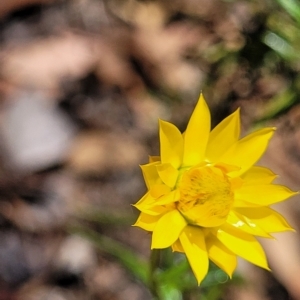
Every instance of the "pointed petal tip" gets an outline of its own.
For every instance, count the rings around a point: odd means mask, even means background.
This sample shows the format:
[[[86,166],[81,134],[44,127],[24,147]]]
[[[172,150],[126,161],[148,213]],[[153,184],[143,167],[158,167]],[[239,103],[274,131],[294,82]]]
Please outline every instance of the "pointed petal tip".
[[[269,266],[267,260],[265,264],[266,265],[258,264],[253,264],[264,269],[268,271],[272,272],[271,268]]]
[[[269,264],[267,260],[266,260],[264,265],[256,265],[268,271],[271,271],[271,267],[270,269]]]
[[[203,101],[206,103],[206,101],[204,96],[202,92],[201,91],[198,99],[198,102]]]
[[[159,118],[158,120],[159,124],[160,127],[162,123],[165,122],[165,121]]]
[[[290,196],[288,196],[288,198],[294,196],[299,195],[300,193],[300,191],[294,191],[289,188],[285,186],[287,190],[290,194]]]
[[[240,123],[241,108],[239,107],[231,114],[233,115],[237,115],[237,117]]]
[[[164,125],[166,125],[170,124],[176,126],[172,123],[161,119],[158,119],[159,124],[160,128]]]
[[[273,240],[277,239],[270,234],[274,232],[266,232],[265,230],[263,237],[262,235],[258,235],[257,233],[257,235],[254,233],[252,233],[253,237],[257,237],[267,239]]]
[[[266,127],[268,128],[264,128],[260,130],[265,130],[266,133],[264,134],[271,134],[271,136],[270,136],[271,138],[277,129],[276,127]]]
[[[274,134],[277,129],[276,127],[269,127],[269,129],[268,127],[269,131],[267,131],[267,135],[269,132],[270,136],[270,140],[272,138]]]
[[[232,113],[230,114],[236,114],[240,115],[241,111],[241,108],[239,107]]]
[[[184,147],[183,160],[183,166],[188,166],[195,165],[201,162],[205,159],[205,154],[207,146],[208,139],[210,134],[211,120],[210,111],[208,106],[202,94],[200,94],[199,100],[198,100],[189,120],[186,130],[184,134],[184,142],[183,149]]]
[[[274,242],[276,239],[277,238],[271,235],[269,235],[269,239],[273,240]]]
[[[297,233],[297,229],[296,231],[295,229],[291,227],[286,227],[284,231],[280,231],[272,232],[272,234],[279,234],[285,232]],[[276,241],[277,239],[276,237],[271,235],[271,238]]]
[[[198,286],[199,287],[204,280],[206,278],[207,274],[203,277],[199,278],[198,279],[195,274],[195,278]]]
[[[275,127],[267,127],[263,128],[256,131],[259,131],[263,132],[264,130],[265,134],[272,133],[272,134],[278,129]]]
[[[287,188],[287,190],[290,194],[291,195],[287,196],[286,200],[287,199],[289,198],[300,194],[300,191],[292,191],[291,189]]]
[[[233,271],[232,269],[232,272],[228,273],[230,272],[225,272],[228,276],[231,281],[233,278],[233,276],[236,270],[236,267]]]
[[[194,273],[196,281],[198,286],[200,286],[203,281],[205,278],[207,274],[203,277],[204,276],[198,277],[200,276],[196,277],[198,276]]]

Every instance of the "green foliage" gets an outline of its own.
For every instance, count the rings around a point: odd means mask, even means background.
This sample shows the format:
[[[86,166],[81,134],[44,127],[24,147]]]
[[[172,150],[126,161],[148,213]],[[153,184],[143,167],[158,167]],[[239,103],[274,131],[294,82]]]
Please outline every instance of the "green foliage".
[[[282,8],[295,19],[298,24],[300,24],[300,4],[298,0],[277,0],[277,1]]]

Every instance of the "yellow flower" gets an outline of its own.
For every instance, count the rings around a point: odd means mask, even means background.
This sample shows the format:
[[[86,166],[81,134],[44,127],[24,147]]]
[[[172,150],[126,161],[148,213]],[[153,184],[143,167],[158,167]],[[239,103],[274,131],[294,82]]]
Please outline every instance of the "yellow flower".
[[[187,126],[186,131],[182,134],[173,124],[160,120],[160,157],[150,157],[150,163],[141,166],[148,191],[134,206],[141,212],[137,221],[134,225],[152,233],[151,249],[160,249],[170,247],[175,251],[185,253],[199,284],[208,272],[208,265],[209,259],[221,268],[231,277],[237,263],[237,255],[259,266],[269,270],[264,251],[254,236],[272,238],[271,233],[293,230],[281,215],[269,207],[272,204],[282,201],[296,193],[281,185],[271,184],[276,175],[268,169],[263,167],[253,166],[264,152],[274,132],[274,128],[265,128],[254,132],[239,140],[240,130],[240,122],[239,109],[230,115],[210,132],[210,113],[203,96],[201,95]]]

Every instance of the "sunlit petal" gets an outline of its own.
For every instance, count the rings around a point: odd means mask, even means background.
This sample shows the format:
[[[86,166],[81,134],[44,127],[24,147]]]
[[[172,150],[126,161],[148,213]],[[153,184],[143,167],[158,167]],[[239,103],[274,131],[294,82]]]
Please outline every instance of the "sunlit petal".
[[[238,109],[226,118],[213,129],[210,133],[206,151],[206,157],[209,161],[214,162],[218,161],[220,157],[225,152],[235,143],[237,142],[240,134],[240,109]]]
[[[252,166],[247,172],[242,175],[242,179],[244,180],[244,185],[263,184],[269,184],[278,176],[269,169],[264,167],[256,166]]]
[[[222,244],[215,236],[211,235],[210,236],[206,241],[206,242],[209,258],[218,266],[231,277],[237,265],[237,259],[236,254],[235,254]]]
[[[161,215],[169,211],[173,210],[174,209],[170,206],[152,206],[150,207],[142,207],[138,208],[141,212],[149,215],[156,216]]]
[[[151,248],[165,248],[171,246],[178,238],[180,234],[184,228],[187,224],[187,222],[177,210],[174,210],[167,213],[160,218],[155,227],[153,232],[152,239],[152,243]]]
[[[231,182],[232,191],[234,191],[238,189],[244,184],[245,184],[245,181],[239,177],[235,177],[233,178],[229,178],[230,184]]]
[[[263,207],[260,205],[249,202],[239,199],[236,198],[234,202],[233,208],[234,206],[234,208],[247,207],[253,207],[257,208],[258,207]]]
[[[256,265],[269,270],[269,269],[264,251],[261,246],[258,242],[253,236],[242,231],[236,228],[226,224],[224,224],[218,231],[216,236],[227,248],[237,255],[247,260]]]
[[[213,227],[218,226],[224,223],[226,219],[229,209],[228,207],[227,212],[224,208],[224,213],[222,216],[219,214],[214,213],[214,208],[211,204],[210,201],[207,201],[201,205],[198,206],[189,211],[184,213],[184,216],[188,218],[190,220],[194,220],[195,224],[202,227]]]
[[[149,205],[153,206],[151,205],[157,206],[161,206],[173,203],[179,200],[180,198],[180,194],[179,190],[173,190],[173,191],[160,197],[152,203]]]
[[[200,228],[193,226],[187,226],[182,232],[180,236],[180,241],[183,249],[186,255],[199,284],[200,284],[203,279],[208,271],[208,256],[203,232]]]
[[[179,171],[172,166],[171,164],[167,163],[163,164],[160,164],[156,166],[157,168],[157,172],[159,175],[159,176],[164,183],[171,188],[173,188],[175,185],[178,178]]]
[[[142,212],[151,215],[159,215],[167,211],[167,208],[162,206],[158,206],[154,207],[153,204],[154,203],[156,199],[151,196],[149,192],[147,192],[137,203],[133,205],[135,207]]]
[[[160,120],[159,127],[160,125],[159,135],[160,133],[160,149],[161,159],[162,163],[171,163],[174,168],[178,168],[182,162],[183,148],[183,138],[181,133],[176,126],[168,122]]]
[[[158,198],[170,192],[171,190],[171,188],[164,184],[158,184],[154,185],[149,189],[150,195],[154,198]]]
[[[137,209],[139,206],[143,206],[153,202],[154,198],[151,196],[149,192],[147,192],[137,203],[132,206],[135,206]]]
[[[184,143],[183,166],[190,166],[198,164],[204,160],[207,142],[209,137],[210,127],[210,113],[208,107],[202,94],[201,94],[195,109],[193,112],[184,135]]]
[[[239,176],[248,170],[254,164],[255,164],[265,151],[269,141],[273,134],[275,129],[273,128],[264,128],[253,133],[247,136],[240,140],[228,149],[228,151],[223,154],[219,159],[221,162],[237,166],[241,168],[239,171],[235,171],[232,173],[236,176]]]
[[[245,185],[235,191],[235,197],[237,198],[256,205],[267,206],[276,203],[280,202],[292,196],[297,194],[286,187],[281,185],[268,184],[264,185]],[[236,202],[235,205],[236,207]]]
[[[135,224],[131,226],[136,226],[141,228],[147,231],[153,231],[155,226],[157,222],[161,216],[156,216],[150,215],[143,213],[141,213],[138,218]]]
[[[227,173],[235,171],[238,171],[242,168],[232,165],[226,164],[222,162],[219,162],[214,164],[214,167],[221,169],[224,173]]]
[[[248,219],[236,211],[231,211],[228,216],[226,222],[231,225],[247,233],[257,236],[268,238],[272,238],[272,236],[271,236],[257,224],[255,222]]]
[[[160,163],[158,162],[154,162],[152,163],[151,163],[143,165],[140,166],[142,170],[143,175],[147,188],[149,189],[154,185],[162,182],[158,174],[156,166]]]
[[[236,211],[243,215],[251,222],[255,224],[261,228],[265,231],[271,233],[287,231],[295,231],[280,214],[274,210],[268,207],[261,207],[259,208],[236,208]]]

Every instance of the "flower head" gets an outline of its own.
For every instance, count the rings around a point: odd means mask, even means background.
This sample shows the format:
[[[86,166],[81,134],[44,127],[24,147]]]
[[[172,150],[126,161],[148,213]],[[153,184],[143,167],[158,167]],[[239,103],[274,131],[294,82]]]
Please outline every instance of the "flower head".
[[[272,238],[271,233],[293,230],[281,215],[269,207],[272,204],[282,201],[295,194],[285,186],[272,184],[276,176],[272,171],[263,167],[253,166],[265,151],[269,141],[274,132],[274,128],[263,128],[239,140],[240,130],[239,109],[225,119],[210,132],[210,113],[203,96],[201,95],[187,126],[186,130],[183,134],[173,124],[160,120],[160,157],[151,157],[148,164],[141,166],[148,191],[134,206],[141,212],[135,225],[147,231],[152,232],[152,248],[160,249],[170,247],[175,251],[185,253],[199,284],[208,272],[208,265],[209,259],[221,268],[231,277],[237,263],[237,255],[258,266],[268,269],[265,253],[255,237]]]

